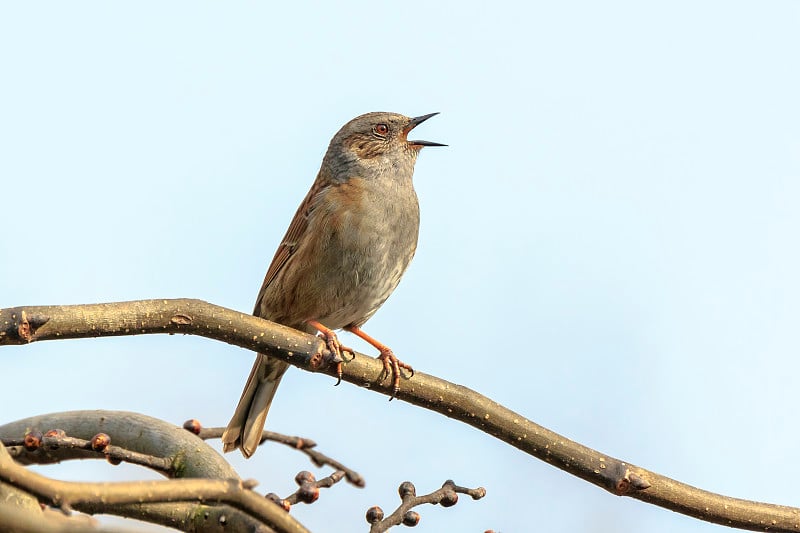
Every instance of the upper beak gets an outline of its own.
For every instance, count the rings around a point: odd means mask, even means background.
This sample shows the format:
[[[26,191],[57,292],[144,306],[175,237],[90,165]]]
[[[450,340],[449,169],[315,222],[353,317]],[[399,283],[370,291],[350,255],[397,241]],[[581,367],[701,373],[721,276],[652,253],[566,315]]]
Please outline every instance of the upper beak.
[[[439,114],[438,112],[428,114],[412,118],[409,123],[407,127],[404,129],[404,133],[407,135],[410,131],[418,125],[432,117]],[[420,147],[427,146],[447,146],[447,145],[429,141],[419,140],[411,140],[413,141],[408,141],[410,145],[415,145]]]

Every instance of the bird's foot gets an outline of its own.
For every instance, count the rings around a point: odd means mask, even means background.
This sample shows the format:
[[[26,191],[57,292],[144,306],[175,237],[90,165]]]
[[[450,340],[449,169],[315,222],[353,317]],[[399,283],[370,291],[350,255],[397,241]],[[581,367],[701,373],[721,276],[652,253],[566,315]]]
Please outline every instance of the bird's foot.
[[[337,386],[342,382],[343,368],[343,363],[346,361],[342,355],[349,352],[352,355],[351,360],[355,357],[355,353],[353,349],[346,346],[342,345],[334,331],[315,321],[308,321],[308,324],[315,328],[319,331],[319,337],[323,339],[326,347],[331,354],[329,361],[336,364],[337,383],[334,385]]]
[[[399,360],[394,354],[392,350],[385,346],[384,346],[377,358],[382,361],[384,369],[384,374],[387,376],[392,375],[392,393],[390,397],[390,401],[396,397],[400,387],[401,368],[410,371],[412,378],[415,372],[411,366]]]
[[[398,359],[390,348],[373,338],[357,327],[347,327],[346,330],[358,336],[379,350],[380,354],[376,358],[382,361],[384,369],[382,376],[392,376],[392,393],[390,396],[390,401],[396,397],[400,387],[401,369],[406,369],[412,374],[408,377],[413,377],[414,371],[412,367]]]

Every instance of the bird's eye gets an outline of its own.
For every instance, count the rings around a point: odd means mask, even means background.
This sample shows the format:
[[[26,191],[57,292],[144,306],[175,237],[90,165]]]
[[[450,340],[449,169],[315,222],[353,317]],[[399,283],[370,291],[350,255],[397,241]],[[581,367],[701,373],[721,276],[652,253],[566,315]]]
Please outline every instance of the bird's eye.
[[[374,132],[380,136],[384,136],[388,133],[389,129],[388,125],[384,124],[378,124],[373,128]]]

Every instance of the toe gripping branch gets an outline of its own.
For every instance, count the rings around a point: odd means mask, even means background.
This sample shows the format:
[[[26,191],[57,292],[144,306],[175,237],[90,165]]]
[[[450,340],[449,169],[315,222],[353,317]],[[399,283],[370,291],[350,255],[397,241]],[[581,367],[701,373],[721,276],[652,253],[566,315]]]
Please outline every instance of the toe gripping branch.
[[[350,352],[352,361],[355,356],[354,350],[341,344],[335,332],[316,321],[308,321],[308,324],[317,329],[320,334],[330,355],[326,358],[326,362],[336,364],[337,381],[335,386],[338,386],[342,380],[344,358],[342,354]]]

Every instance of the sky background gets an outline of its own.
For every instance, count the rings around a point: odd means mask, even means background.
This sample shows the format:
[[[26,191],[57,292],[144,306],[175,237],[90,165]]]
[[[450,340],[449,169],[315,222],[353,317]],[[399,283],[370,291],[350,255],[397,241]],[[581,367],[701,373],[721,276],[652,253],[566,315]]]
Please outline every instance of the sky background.
[[[417,137],[450,145],[422,151],[414,174],[422,215],[418,253],[397,291],[364,328],[417,369],[475,389],[554,431],[600,451],[696,486],[727,495],[797,506],[800,376],[800,68],[800,1],[701,1],[609,2],[268,3],[264,2],[3,3],[0,8],[0,173],[4,238],[0,240],[0,307],[193,297],[249,313],[278,242],[314,178],[330,138],[347,120],[368,111],[441,114],[419,128]],[[394,510],[397,485],[409,479],[425,494],[450,477],[462,485],[487,487],[487,497],[477,503],[463,496],[455,508],[421,507],[420,532],[457,531],[714,532],[727,530],[627,498],[617,498],[463,424],[366,390],[293,369],[284,378],[267,423],[268,429],[313,438],[322,450],[365,475],[365,490],[342,484],[292,513],[313,531],[366,531],[365,510],[375,504]],[[137,411],[179,424],[193,416],[209,427],[228,423],[252,364],[253,354],[222,343],[191,336],[150,336],[52,342],[2,349],[0,423],[54,411],[101,408]],[[243,477],[260,479],[262,492],[290,493],[296,471],[313,468],[303,455],[269,444],[247,462],[238,454],[227,455]],[[44,470],[65,480],[142,478],[138,470],[84,462]],[[375,351],[348,333],[341,340],[368,354]]]

